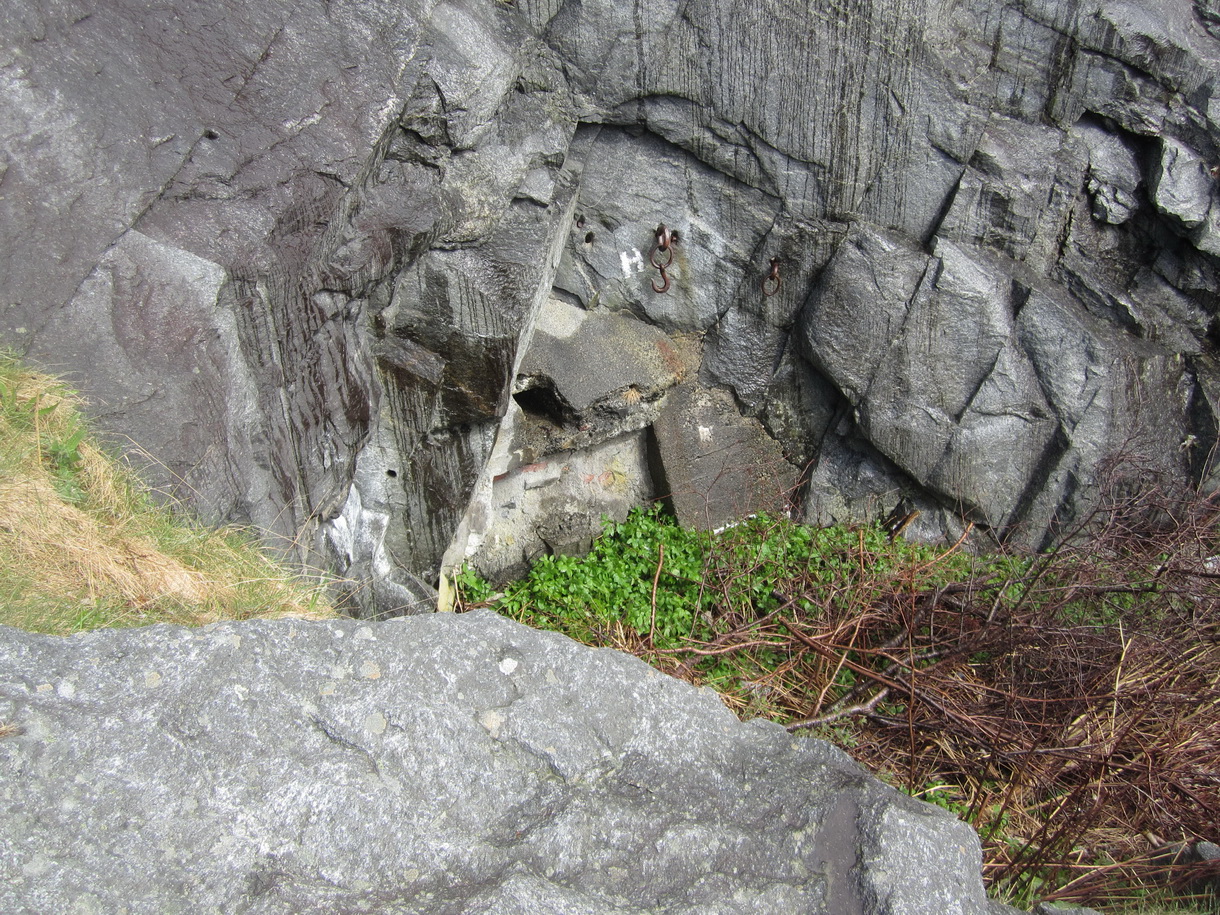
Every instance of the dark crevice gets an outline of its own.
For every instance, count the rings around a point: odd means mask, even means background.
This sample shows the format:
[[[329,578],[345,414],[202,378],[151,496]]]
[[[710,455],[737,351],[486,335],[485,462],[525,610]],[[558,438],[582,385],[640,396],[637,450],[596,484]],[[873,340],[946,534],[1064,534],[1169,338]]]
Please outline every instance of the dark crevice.
[[[668,515],[675,516],[675,509],[672,497],[672,488],[665,470],[657,437],[654,428],[650,425],[645,431],[645,445],[647,469],[653,485],[654,501],[660,503]]]
[[[577,418],[576,412],[559,392],[553,379],[546,376],[532,376],[524,380],[524,387],[512,395],[517,404],[527,415],[544,420],[558,427],[574,425]]]

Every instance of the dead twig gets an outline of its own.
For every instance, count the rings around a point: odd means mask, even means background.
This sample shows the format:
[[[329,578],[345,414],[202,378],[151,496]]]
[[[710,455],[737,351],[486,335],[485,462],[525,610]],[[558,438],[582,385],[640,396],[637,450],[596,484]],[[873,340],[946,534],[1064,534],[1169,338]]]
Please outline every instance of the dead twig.
[[[824,715],[793,723],[787,725],[787,730],[791,732],[812,727],[816,727],[846,718],[858,715],[871,715],[878,704],[888,696],[890,691],[889,687],[884,687],[867,702],[859,704]]]
[[[664,561],[664,543],[658,543],[658,560],[652,584],[649,638],[650,644],[655,644],[656,612],[657,612],[657,593],[658,585]]]

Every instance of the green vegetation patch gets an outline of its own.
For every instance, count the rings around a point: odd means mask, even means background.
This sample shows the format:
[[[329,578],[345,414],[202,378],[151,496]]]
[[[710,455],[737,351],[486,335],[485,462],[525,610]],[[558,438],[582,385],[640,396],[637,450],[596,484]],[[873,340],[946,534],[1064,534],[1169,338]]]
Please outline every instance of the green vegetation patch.
[[[625,649],[683,680],[713,687],[741,717],[766,716],[795,732],[832,739],[892,784],[952,811],[975,826],[984,841],[986,877],[999,895],[1024,905],[1045,898],[1123,909],[1138,900],[1158,901],[1168,871],[1156,852],[1161,842],[1211,838],[1220,795],[1220,594],[1214,569],[1220,550],[1220,506],[1195,492],[1169,487],[1142,466],[1106,470],[1099,506],[1053,550],[1037,556],[971,556],[954,546],[912,544],[875,526],[817,529],[762,515],[719,533],[681,530],[658,508],[636,510],[622,523],[608,522],[588,557],[543,557],[528,576],[496,593],[468,567],[457,576],[458,607],[488,606],[529,625],[559,631],[587,644]],[[1176,865],[1170,875],[1180,888],[1198,877]]]
[[[798,621],[850,619],[863,607],[893,594],[941,586],[970,573],[976,562],[964,554],[888,537],[879,527],[819,529],[762,514],[717,533],[682,528],[659,505],[633,510],[624,522],[608,521],[587,557],[545,556],[537,561],[529,575],[497,593],[468,565],[456,577],[460,607],[487,606],[526,624],[561,632],[585,643],[633,651],[665,670],[720,691],[726,703],[744,715],[765,714],[786,724],[807,711],[809,698],[792,692],[800,646]],[[857,682],[850,668],[841,668],[822,701],[839,697]]]

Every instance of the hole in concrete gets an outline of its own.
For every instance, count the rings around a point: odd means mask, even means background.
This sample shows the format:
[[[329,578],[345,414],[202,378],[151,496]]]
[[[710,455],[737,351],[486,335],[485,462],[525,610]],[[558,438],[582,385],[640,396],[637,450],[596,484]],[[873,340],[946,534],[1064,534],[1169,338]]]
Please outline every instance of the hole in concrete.
[[[575,422],[575,412],[557,391],[553,380],[544,377],[533,379],[531,384],[513,395],[514,400],[526,414],[536,418],[544,419],[557,426],[562,426]]]
[[[393,478],[397,478],[397,471],[393,469],[387,469],[386,472],[387,477]]]

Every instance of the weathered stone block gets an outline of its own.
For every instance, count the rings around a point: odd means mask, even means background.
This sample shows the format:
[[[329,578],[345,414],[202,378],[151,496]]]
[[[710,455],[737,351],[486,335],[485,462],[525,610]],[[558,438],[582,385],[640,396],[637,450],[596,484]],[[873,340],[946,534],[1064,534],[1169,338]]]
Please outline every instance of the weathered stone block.
[[[882,915],[983,915],[991,910],[981,887],[979,841],[965,823],[878,782],[828,743],[792,737],[775,724],[739,722],[712,693],[664,676],[628,655],[597,650],[481,612],[414,617],[382,623],[286,621],[100,632],[64,639],[0,629],[0,721],[16,723],[18,733],[0,737],[0,908],[13,915],[79,911],[147,913],[528,912]]]
[[[671,500],[679,523],[687,526],[711,530],[755,512],[783,513],[790,509],[798,474],[757,420],[741,416],[728,393],[687,384],[672,390],[654,426],[658,492]]]

